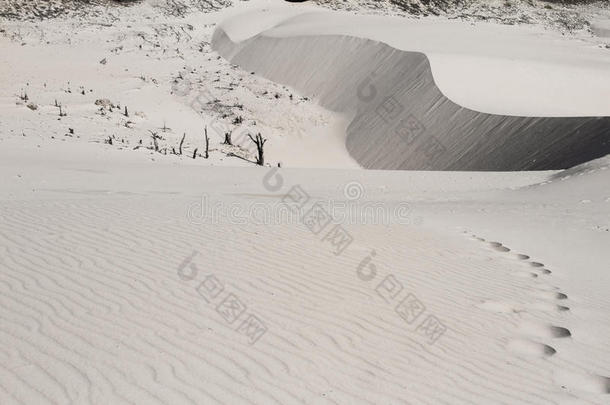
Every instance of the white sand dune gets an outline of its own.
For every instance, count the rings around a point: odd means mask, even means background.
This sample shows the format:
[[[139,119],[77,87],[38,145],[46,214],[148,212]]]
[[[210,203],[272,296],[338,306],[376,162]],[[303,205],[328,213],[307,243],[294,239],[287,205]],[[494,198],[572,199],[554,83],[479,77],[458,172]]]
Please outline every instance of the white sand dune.
[[[276,38],[311,36],[345,36],[370,39],[399,50],[422,53],[429,59],[435,82],[443,94],[457,104],[473,110],[494,114],[524,116],[609,116],[610,110],[602,95],[610,91],[610,79],[607,74],[610,58],[606,50],[582,38],[568,38],[555,32],[533,26],[512,26],[483,23],[472,24],[436,18],[414,20],[390,16],[366,16],[341,12],[322,12],[318,9],[303,7],[287,7],[259,0],[246,10],[240,8],[230,10],[219,25],[232,41],[238,43],[259,35]],[[593,25],[606,26],[608,20],[601,20]]]
[[[580,65],[584,68],[576,76],[569,76],[568,86],[559,81],[541,80],[542,85],[528,87],[528,80],[515,87],[522,92],[523,108],[531,106],[527,117],[482,113],[453,102],[442,93],[435,83],[437,75],[442,77],[444,73],[433,72],[426,54],[412,50],[439,48],[433,39],[424,45],[416,40],[402,39],[403,51],[382,43],[362,37],[374,31],[386,33],[385,37],[400,38],[423,37],[422,31],[407,28],[418,23],[404,23],[400,26],[390,19],[354,17],[324,13],[310,13],[288,18],[281,8],[276,21],[269,18],[257,21],[259,13],[272,13],[268,10],[233,17],[216,30],[212,46],[229,60],[275,81],[289,85],[308,95],[313,95],[324,107],[347,114],[353,119],[347,129],[347,150],[363,167],[377,169],[493,170],[560,169],[570,167],[610,153],[610,117],[534,117],[540,110],[540,95],[547,95],[548,88],[564,95],[563,101],[586,108],[576,101],[584,94],[573,89],[579,86],[590,87],[585,99],[589,105],[596,104],[590,111],[604,111],[610,116],[606,101],[590,94],[599,94],[599,86],[610,86],[610,77],[606,74],[610,61],[607,55],[590,51],[579,56],[567,65]],[[468,91],[497,95],[506,85],[489,87],[485,80],[480,80]],[[491,41],[484,32],[462,35],[470,39],[459,38],[464,43]],[[490,49],[480,46],[469,52],[479,52],[470,63],[494,56]],[[430,35],[444,36],[455,27],[442,29],[426,28]],[[512,35],[503,40],[516,48],[525,38]],[[501,95],[490,109],[497,110],[499,104],[510,105]],[[549,60],[556,58],[557,48],[546,49]],[[505,70],[516,67],[508,64],[502,72],[509,76],[523,77]],[[453,68],[456,64],[448,57],[442,62]],[[449,81],[460,82],[463,78],[454,73]],[[484,65],[472,70],[479,73],[488,66]],[[544,70],[528,78],[535,81]],[[592,70],[598,73],[582,82]],[[329,34],[344,30],[350,35]],[[458,47],[454,50],[458,55],[466,51]],[[256,32],[271,25],[271,21],[276,24],[270,29]],[[593,56],[597,57],[595,65],[590,63]],[[513,56],[509,49],[503,57]],[[480,99],[470,104],[481,103]]]
[[[356,166],[341,145],[346,119],[352,119],[357,103],[346,95],[341,78],[329,77],[327,93],[315,97],[350,115],[332,114],[292,89],[238,69],[207,48],[214,23],[245,8],[260,9],[261,2],[246,2],[231,10],[171,19],[145,4],[123,9],[109,25],[88,20],[7,23],[1,36],[0,165],[0,404],[531,404],[608,404],[610,400],[610,249],[610,156],[561,171],[475,172],[346,170]],[[202,144],[202,126],[220,122],[212,109],[198,111],[184,88],[195,94],[211,92],[230,122],[237,109],[249,126],[268,136],[268,163],[286,159],[288,168],[257,167],[227,154],[247,144],[228,148],[215,133],[209,159],[190,157]],[[604,110],[603,57],[581,43],[578,54],[591,61],[590,100],[574,89],[585,71],[579,60],[559,68],[562,77],[580,77],[558,86],[579,101],[540,105],[538,112],[587,116]],[[268,36],[273,26],[310,8],[298,6],[276,13],[253,11],[255,18],[239,20],[241,38],[224,44],[231,49],[252,40],[253,50],[265,43],[311,47],[321,38]],[[339,47],[387,53],[399,63],[403,50],[349,36],[347,16],[334,32],[327,32],[328,47],[312,49],[356,63],[351,72],[362,77],[370,67]],[[489,104],[479,86],[463,98],[511,113],[513,90]],[[151,130],[163,134],[162,147],[171,148],[187,133],[184,156],[147,150]],[[129,117],[93,103],[102,97],[129,107]],[[304,18],[276,28],[295,33],[312,25],[311,17]],[[508,68],[537,66],[524,49]],[[439,54],[428,56],[435,82],[460,71],[437,74]],[[462,51],[452,65],[465,67],[478,59]],[[309,86],[302,66],[292,66],[288,74]],[[319,226],[301,215],[325,209]],[[59,117],[53,100],[65,103],[68,116]],[[421,25],[410,25],[413,40],[422,40]],[[376,21],[360,29],[382,33]],[[34,110],[18,97],[26,89]],[[303,195],[309,196],[300,211],[294,207]],[[475,35],[470,26],[462,26],[464,36]],[[486,69],[464,76],[465,84]],[[574,43],[556,40],[556,50]],[[484,67],[502,65],[497,58]],[[460,27],[453,24],[458,45]],[[317,29],[332,30],[321,22]]]

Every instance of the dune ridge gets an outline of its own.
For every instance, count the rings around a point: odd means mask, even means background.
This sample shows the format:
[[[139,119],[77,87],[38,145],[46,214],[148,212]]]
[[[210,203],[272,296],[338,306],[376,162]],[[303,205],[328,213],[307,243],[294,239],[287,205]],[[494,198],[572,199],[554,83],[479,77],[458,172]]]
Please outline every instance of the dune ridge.
[[[226,59],[258,74],[312,96],[325,108],[350,115],[352,119],[347,129],[346,146],[351,156],[364,167],[370,169],[437,170],[471,170],[494,171],[566,169],[610,153],[610,117],[531,117],[488,114],[462,107],[446,97],[435,83],[427,56],[422,53],[399,50],[377,41],[345,35],[277,37],[266,36],[264,32],[236,44],[220,25],[213,35],[212,46]]]

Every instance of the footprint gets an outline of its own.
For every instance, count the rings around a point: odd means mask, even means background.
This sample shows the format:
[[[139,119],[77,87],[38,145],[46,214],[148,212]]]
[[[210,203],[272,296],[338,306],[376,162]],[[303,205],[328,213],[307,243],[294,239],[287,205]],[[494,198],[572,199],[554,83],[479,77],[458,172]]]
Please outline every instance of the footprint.
[[[522,321],[519,325],[518,329],[522,333],[526,335],[537,337],[545,339],[550,338],[562,338],[571,337],[571,333],[569,329],[539,322],[531,321]]]
[[[493,249],[500,252],[510,252],[510,249],[502,245],[498,246],[492,246]]]
[[[540,358],[549,357],[555,354],[556,350],[551,346],[526,339],[511,339],[507,345],[507,349],[514,354],[523,357],[538,357]]]
[[[523,254],[516,254],[517,259],[522,260],[526,260],[530,258],[530,256]]]
[[[560,289],[557,287],[546,284],[540,284],[535,286],[536,289],[542,291],[557,291]]]
[[[545,268],[544,268],[540,270],[541,274],[548,275],[552,273],[551,271]]]
[[[492,301],[485,301],[480,304],[476,305],[477,308],[483,309],[487,311],[498,313],[518,313],[523,312],[526,310],[516,304],[510,302]]]
[[[553,300],[553,299],[560,300],[564,300],[568,298],[569,297],[565,294],[560,292],[550,291],[540,291],[534,294],[534,295],[541,298]]]
[[[521,271],[512,273],[511,274],[517,277],[526,278],[537,278],[538,276],[538,274],[531,272],[524,271]]]
[[[591,374],[578,373],[564,370],[559,370],[554,373],[553,379],[555,383],[565,389],[572,391],[582,391],[597,394],[610,394],[610,378],[602,376]]]
[[[561,312],[569,311],[569,307],[545,302],[538,302],[533,304],[532,303],[532,308],[544,311],[548,311]]]
[[[530,266],[535,267],[544,267],[544,264],[537,262],[529,262]]]

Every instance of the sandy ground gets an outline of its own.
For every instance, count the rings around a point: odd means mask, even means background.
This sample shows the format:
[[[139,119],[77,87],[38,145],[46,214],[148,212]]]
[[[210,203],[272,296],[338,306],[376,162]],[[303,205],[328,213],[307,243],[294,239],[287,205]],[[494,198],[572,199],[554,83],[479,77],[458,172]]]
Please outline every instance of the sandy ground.
[[[90,144],[65,158],[59,152],[72,150],[67,143],[46,145],[50,155],[45,159],[19,140],[2,147],[2,333],[2,403],[487,403],[606,403],[608,396],[608,290],[610,283],[607,272],[609,231],[608,160],[572,173],[412,173],[204,167],[133,158],[123,152]],[[299,194],[309,196],[302,213],[321,203],[333,221],[321,230],[310,229],[295,209]],[[332,236],[335,222],[350,236],[348,245]],[[235,312],[224,311],[225,300],[241,302]],[[253,318],[258,328],[247,328]]]
[[[0,106],[3,116],[14,116],[14,120],[0,120],[0,138],[8,139],[14,136],[34,136],[46,141],[67,141],[71,138],[99,143],[112,141],[113,146],[123,150],[136,148],[154,157],[152,133],[159,135],[158,146],[163,155],[177,152],[180,141],[185,134],[183,157],[191,158],[196,147],[200,156],[205,148],[204,129],[207,125],[210,142],[210,160],[204,164],[242,165],[243,160],[227,155],[234,154],[252,161],[256,149],[246,134],[260,132],[267,140],[267,163],[301,167],[359,167],[345,152],[343,118],[325,110],[288,88],[258,77],[227,62],[211,50],[209,43],[216,22],[223,14],[194,13],[190,18],[168,17],[146,3],[140,6],[121,9],[120,19],[111,13],[102,17],[58,19],[26,24],[10,21],[3,25],[3,51],[6,56],[0,62],[3,91]],[[226,132],[232,132],[233,147],[223,144]],[[325,148],[319,147],[322,138]]]
[[[566,171],[497,173],[364,171],[348,157],[343,142],[345,118],[319,107],[313,99],[236,67],[219,57],[208,45],[215,25],[233,10],[174,19],[144,4],[124,10],[119,19],[2,22],[0,79],[0,268],[0,404],[217,403],[252,404],[607,404],[610,397],[609,299],[610,161],[606,157]],[[267,168],[229,155],[254,159],[252,147],[239,128],[257,129],[268,138]],[[207,124],[210,141],[209,159],[203,158],[203,129]],[[233,129],[236,146],[222,145],[224,131]],[[183,155],[172,154],[186,132]],[[151,132],[160,136],[155,152]]]

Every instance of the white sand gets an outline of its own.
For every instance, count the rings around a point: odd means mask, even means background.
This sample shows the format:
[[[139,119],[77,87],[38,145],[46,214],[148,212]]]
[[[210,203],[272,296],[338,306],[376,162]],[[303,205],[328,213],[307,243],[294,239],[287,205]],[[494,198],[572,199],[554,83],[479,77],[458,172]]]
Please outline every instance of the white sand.
[[[169,26],[179,30],[186,21],[160,17],[145,5],[126,10],[115,28],[80,22],[6,23],[8,31],[23,36],[17,42],[1,37],[0,176],[0,404],[608,404],[610,393],[610,299],[610,222],[610,161],[607,157],[563,172],[476,173],[345,170],[355,166],[341,146],[343,120],[290,90],[233,67],[199,43],[210,40],[213,22],[232,12],[190,16],[193,40],[178,39]],[[194,147],[202,148],[201,131],[204,119],[190,108],[193,95],[170,95],[172,80],[180,70],[189,79],[203,78],[188,89],[224,87],[242,78],[234,90],[216,93],[223,103],[244,102],[242,114],[269,138],[268,160],[273,166],[279,159],[308,167],[334,165],[343,169],[284,168],[277,173],[225,155],[220,139],[213,138],[210,159],[189,159]],[[335,255],[324,231],[315,236],[299,220],[262,221],[266,214],[283,212],[282,197],[296,184],[312,197],[310,201],[333,202],[335,222],[341,222],[354,240],[341,255]],[[159,130],[165,122],[172,129],[163,133],[162,147],[176,146],[183,132],[188,132],[185,156],[165,156],[145,148],[150,143],[148,130]],[[425,306],[425,312],[408,324],[394,308],[411,293]],[[93,102],[101,97],[129,106],[134,128],[127,128],[119,110],[102,116]],[[232,293],[248,308],[230,324],[215,308]],[[240,325],[253,313],[268,329],[252,346]],[[208,304],[196,289],[212,273],[225,288]],[[447,328],[443,335],[427,335],[418,325],[432,314]],[[404,288],[393,300],[375,290],[389,275]],[[29,98],[40,106],[35,112],[16,102],[27,80]],[[56,98],[67,106],[68,116],[59,118],[53,103]],[[345,212],[362,213],[368,221],[345,219]],[[191,280],[185,262],[190,257],[198,270]],[[203,203],[217,211],[215,217],[201,216]],[[83,96],[77,90],[80,85],[95,90]],[[218,114],[208,110],[203,117],[211,122]],[[101,141],[116,133],[113,146]],[[139,32],[159,47],[139,39]],[[376,202],[382,211],[366,210]],[[262,93],[281,93],[280,100]],[[367,281],[373,264],[376,275]]]
[[[425,53],[429,58],[436,83],[445,95],[458,104],[477,111],[504,115],[567,116],[610,115],[610,106],[605,95],[610,94],[610,53],[606,49],[580,39],[567,39],[561,34],[535,27],[506,26],[487,23],[469,24],[439,19],[410,20],[398,17],[376,16],[361,16],[340,12],[325,12],[276,7],[268,7],[231,16],[221,25],[234,42],[238,42],[263,32],[265,36],[286,37],[321,35],[346,35],[377,40],[398,49]]]
[[[124,402],[171,403],[564,403],[573,398],[604,405],[609,397],[601,376],[610,376],[608,273],[609,214],[608,161],[567,178],[545,173],[486,174],[460,173],[318,171],[282,170],[283,187],[271,193],[262,182],[268,169],[189,167],[129,158],[127,154],[80,144],[73,158],[58,157],[61,151],[73,152],[69,145],[47,145],[33,153],[34,146],[20,140],[3,143],[2,153],[2,334],[2,403],[120,403]],[[315,199],[357,208],[378,200],[390,215],[399,204],[409,203],[405,222],[379,225],[343,222],[355,240],[341,256],[334,256],[332,246],[297,222],[261,224],[265,214],[280,211],[282,194],[298,183]],[[212,273],[264,321],[268,330],[254,346],[196,293],[196,285]],[[389,274],[405,286],[401,298],[411,292],[425,304],[425,315],[436,315],[449,330],[433,345],[394,311],[395,302],[386,302],[374,289]],[[196,250],[197,281],[181,281],[176,268]],[[357,276],[357,265],[374,250],[377,277],[365,282]],[[345,198],[343,186],[356,180],[363,185],[363,197],[355,201]],[[201,217],[203,195],[211,206],[220,206],[225,216]],[[475,239],[472,235],[509,247],[508,253]],[[530,260],[518,260],[516,253],[532,256]],[[521,187],[547,179],[552,183]],[[542,262],[545,267],[531,267],[531,262]],[[338,205],[336,218],[346,212]]]
[[[519,63],[533,67],[547,56],[558,67],[559,77],[549,75],[545,80],[563,95],[555,94],[556,103],[545,102],[537,96],[549,94],[544,86],[520,84],[513,87],[519,94],[519,103],[523,116],[515,116],[510,108],[503,110],[511,101],[497,95],[504,85],[491,85],[485,80],[474,81],[462,94],[481,103],[476,94],[485,94],[491,102],[476,111],[449,98],[436,83],[438,75],[427,52],[437,52],[440,44],[426,38],[448,34],[447,28],[459,32],[457,24],[436,26],[412,21],[397,25],[394,20],[329,13],[307,13],[286,19],[285,10],[280,8],[274,28],[268,29],[270,18],[257,19],[260,13],[275,14],[275,9],[242,13],[224,21],[213,34],[212,47],[231,62],[276,82],[288,85],[313,98],[323,106],[348,116],[346,144],[348,152],[359,164],[368,169],[504,171],[511,170],[554,170],[567,168],[610,154],[610,118],[595,115],[608,107],[603,87],[607,81],[589,75],[590,64],[587,56],[571,60],[555,54],[557,46],[548,48],[544,41],[532,40],[522,33],[505,36],[507,30],[489,26],[478,33],[471,28],[466,29],[467,35],[450,35],[465,44],[484,43],[488,46],[473,46],[457,57],[470,61],[494,60],[502,72],[495,72],[494,82],[503,77],[523,77],[513,64],[504,64],[492,44],[498,37],[508,50],[506,56],[516,57]],[[578,103],[582,78],[586,76],[593,80],[586,96],[594,104],[583,117],[561,116],[561,104],[577,105],[581,110],[570,114],[579,115],[587,111],[587,105]],[[370,31],[380,32],[391,38],[402,38],[402,50],[377,41],[380,35],[369,35]],[[448,41],[445,52],[458,52],[467,50]],[[423,38],[420,42],[429,44],[427,50],[410,42],[408,38]],[[569,43],[562,48],[580,50],[583,44]],[[451,82],[462,82],[462,78],[451,71]],[[488,114],[483,111],[498,109],[506,114]],[[566,66],[579,74],[571,75],[561,70]],[[598,49],[597,59],[607,58],[607,54]],[[540,56],[537,62],[531,60],[537,48]],[[454,63],[447,59],[445,69],[453,69]],[[477,78],[488,74],[476,67]],[[510,52],[523,48],[529,52]],[[411,31],[403,27],[417,27]],[[546,112],[539,108],[544,104]]]

